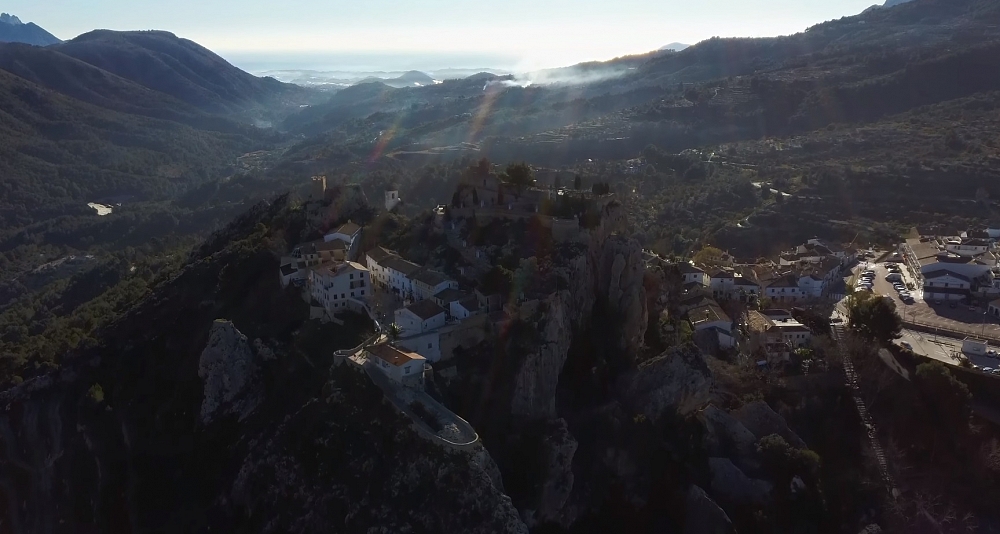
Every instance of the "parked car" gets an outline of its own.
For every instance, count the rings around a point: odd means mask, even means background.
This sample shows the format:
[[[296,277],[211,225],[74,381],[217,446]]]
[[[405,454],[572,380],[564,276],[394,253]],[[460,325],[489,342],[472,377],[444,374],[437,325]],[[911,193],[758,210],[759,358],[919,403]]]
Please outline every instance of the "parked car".
[[[912,346],[909,342],[903,341],[899,343],[901,344],[900,345],[905,348],[912,351]]]
[[[994,374],[995,369],[991,367],[983,367],[982,370],[983,372],[992,374],[993,372]]]

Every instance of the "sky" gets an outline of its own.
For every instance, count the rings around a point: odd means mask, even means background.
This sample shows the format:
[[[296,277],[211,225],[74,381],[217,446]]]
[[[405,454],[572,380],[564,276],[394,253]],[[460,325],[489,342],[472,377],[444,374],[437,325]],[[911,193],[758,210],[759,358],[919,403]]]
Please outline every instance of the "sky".
[[[146,29],[166,30],[195,41],[227,57],[271,56],[278,59],[333,54],[339,58],[354,54],[430,56],[450,57],[449,61],[504,61],[521,68],[545,68],[651,51],[674,41],[691,44],[712,37],[759,37],[792,34],[820,22],[859,13],[879,0],[501,0],[292,0],[272,1],[246,0],[7,0],[1,8],[27,22],[34,22],[60,38],[69,39],[93,29],[135,30]],[[496,66],[457,64],[453,67]]]

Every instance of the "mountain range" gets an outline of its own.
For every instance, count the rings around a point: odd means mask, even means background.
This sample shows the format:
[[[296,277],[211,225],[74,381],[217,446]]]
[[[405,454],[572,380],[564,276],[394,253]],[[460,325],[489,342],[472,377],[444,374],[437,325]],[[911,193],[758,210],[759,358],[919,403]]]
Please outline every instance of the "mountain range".
[[[93,32],[42,47],[21,43],[0,44],[0,406],[0,514],[12,531],[453,532],[637,532],[858,532],[867,522],[884,522],[882,476],[871,464],[870,439],[839,371],[823,368],[825,342],[788,376],[742,366],[729,354],[705,357],[689,341],[720,347],[715,331],[695,332],[670,309],[682,299],[683,274],[648,253],[686,257],[708,243],[756,259],[822,234],[889,243],[923,220],[982,221],[999,216],[988,198],[1000,197],[1000,2],[980,0],[889,0],[885,6],[777,38],[723,39],[516,76],[486,73],[438,82],[419,71],[322,92],[249,75],[196,43],[165,32]],[[525,300],[515,317],[485,325],[500,336],[428,371],[428,391],[476,426],[483,443],[467,450],[444,452],[428,441],[350,363],[331,369],[336,349],[357,346],[369,333],[369,324],[318,324],[297,292],[279,285],[279,258],[348,218],[365,225],[362,247],[384,245],[466,283],[488,254],[498,277]],[[434,206],[457,206],[480,175],[503,179],[519,168],[544,186],[616,193],[599,214],[575,212],[583,242],[558,244],[538,217],[512,221],[444,212],[459,238],[443,233]],[[962,458],[989,458],[996,448],[921,450],[921,431],[905,438],[907,477],[893,509],[901,516],[986,517],[961,531],[997,523],[993,494],[969,489],[995,487],[999,471],[981,477]],[[926,465],[967,473],[971,483],[937,493]],[[915,413],[912,390],[896,381],[881,398],[900,412]],[[327,175],[329,186],[322,199],[302,200],[313,175]],[[378,209],[386,189],[399,190],[406,203],[391,214]],[[65,274],[55,268],[70,259],[94,266]],[[945,531],[932,520],[894,532]],[[778,434],[810,450],[776,448]],[[113,213],[98,217],[88,202],[112,204]],[[752,405],[757,413],[735,422],[732,413]],[[465,239],[476,246],[475,258],[464,259]],[[554,208],[547,197],[534,210]]]
[[[47,46],[61,42],[60,40],[34,23],[22,23],[18,17],[10,15],[3,12],[0,16],[0,42],[17,42],[40,46]]]

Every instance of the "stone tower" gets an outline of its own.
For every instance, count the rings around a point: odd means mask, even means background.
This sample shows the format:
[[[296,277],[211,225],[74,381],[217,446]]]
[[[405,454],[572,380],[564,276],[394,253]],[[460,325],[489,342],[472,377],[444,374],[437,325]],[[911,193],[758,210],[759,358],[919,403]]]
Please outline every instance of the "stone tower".
[[[326,176],[315,176],[311,178],[311,186],[309,198],[311,200],[322,200],[325,198],[326,186]]]
[[[387,189],[385,192],[385,209],[388,211],[392,211],[401,201],[398,190],[394,189]]]

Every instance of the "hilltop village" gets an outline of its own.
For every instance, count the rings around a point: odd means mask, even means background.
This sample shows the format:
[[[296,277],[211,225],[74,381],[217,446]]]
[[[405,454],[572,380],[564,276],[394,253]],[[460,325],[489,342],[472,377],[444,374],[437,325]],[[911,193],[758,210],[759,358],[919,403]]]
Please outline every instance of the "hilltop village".
[[[531,169],[523,168],[523,176],[501,178],[484,163],[472,169],[455,190],[451,203],[433,208],[433,231],[459,255],[458,277],[415,262],[397,251],[362,237],[369,230],[349,220],[327,231],[321,239],[295,245],[280,262],[281,285],[299,288],[315,319],[337,322],[347,313],[364,314],[376,322],[378,334],[369,348],[358,352],[379,362],[375,366],[397,382],[420,387],[433,368],[482,343],[511,320],[531,315],[554,287],[544,288],[523,280],[524,268],[504,278],[490,260],[497,247],[470,241],[469,226],[482,227],[493,221],[538,225],[555,245],[586,246],[594,232],[613,233],[625,223],[615,195],[597,184],[589,191],[535,185]],[[752,355],[759,366],[781,366],[798,350],[810,347],[811,329],[795,318],[791,310],[811,302],[840,300],[845,293],[843,278],[859,257],[858,247],[813,239],[776,257],[743,264],[722,251],[707,250],[690,260],[671,260],[643,250],[644,268],[677,280],[654,298],[673,301],[652,321],[691,332],[690,338],[710,353],[722,351]],[[384,192],[384,211],[391,212],[403,202],[396,189]],[[314,177],[310,197],[326,197],[326,177]],[[362,241],[373,245],[362,251]]]

